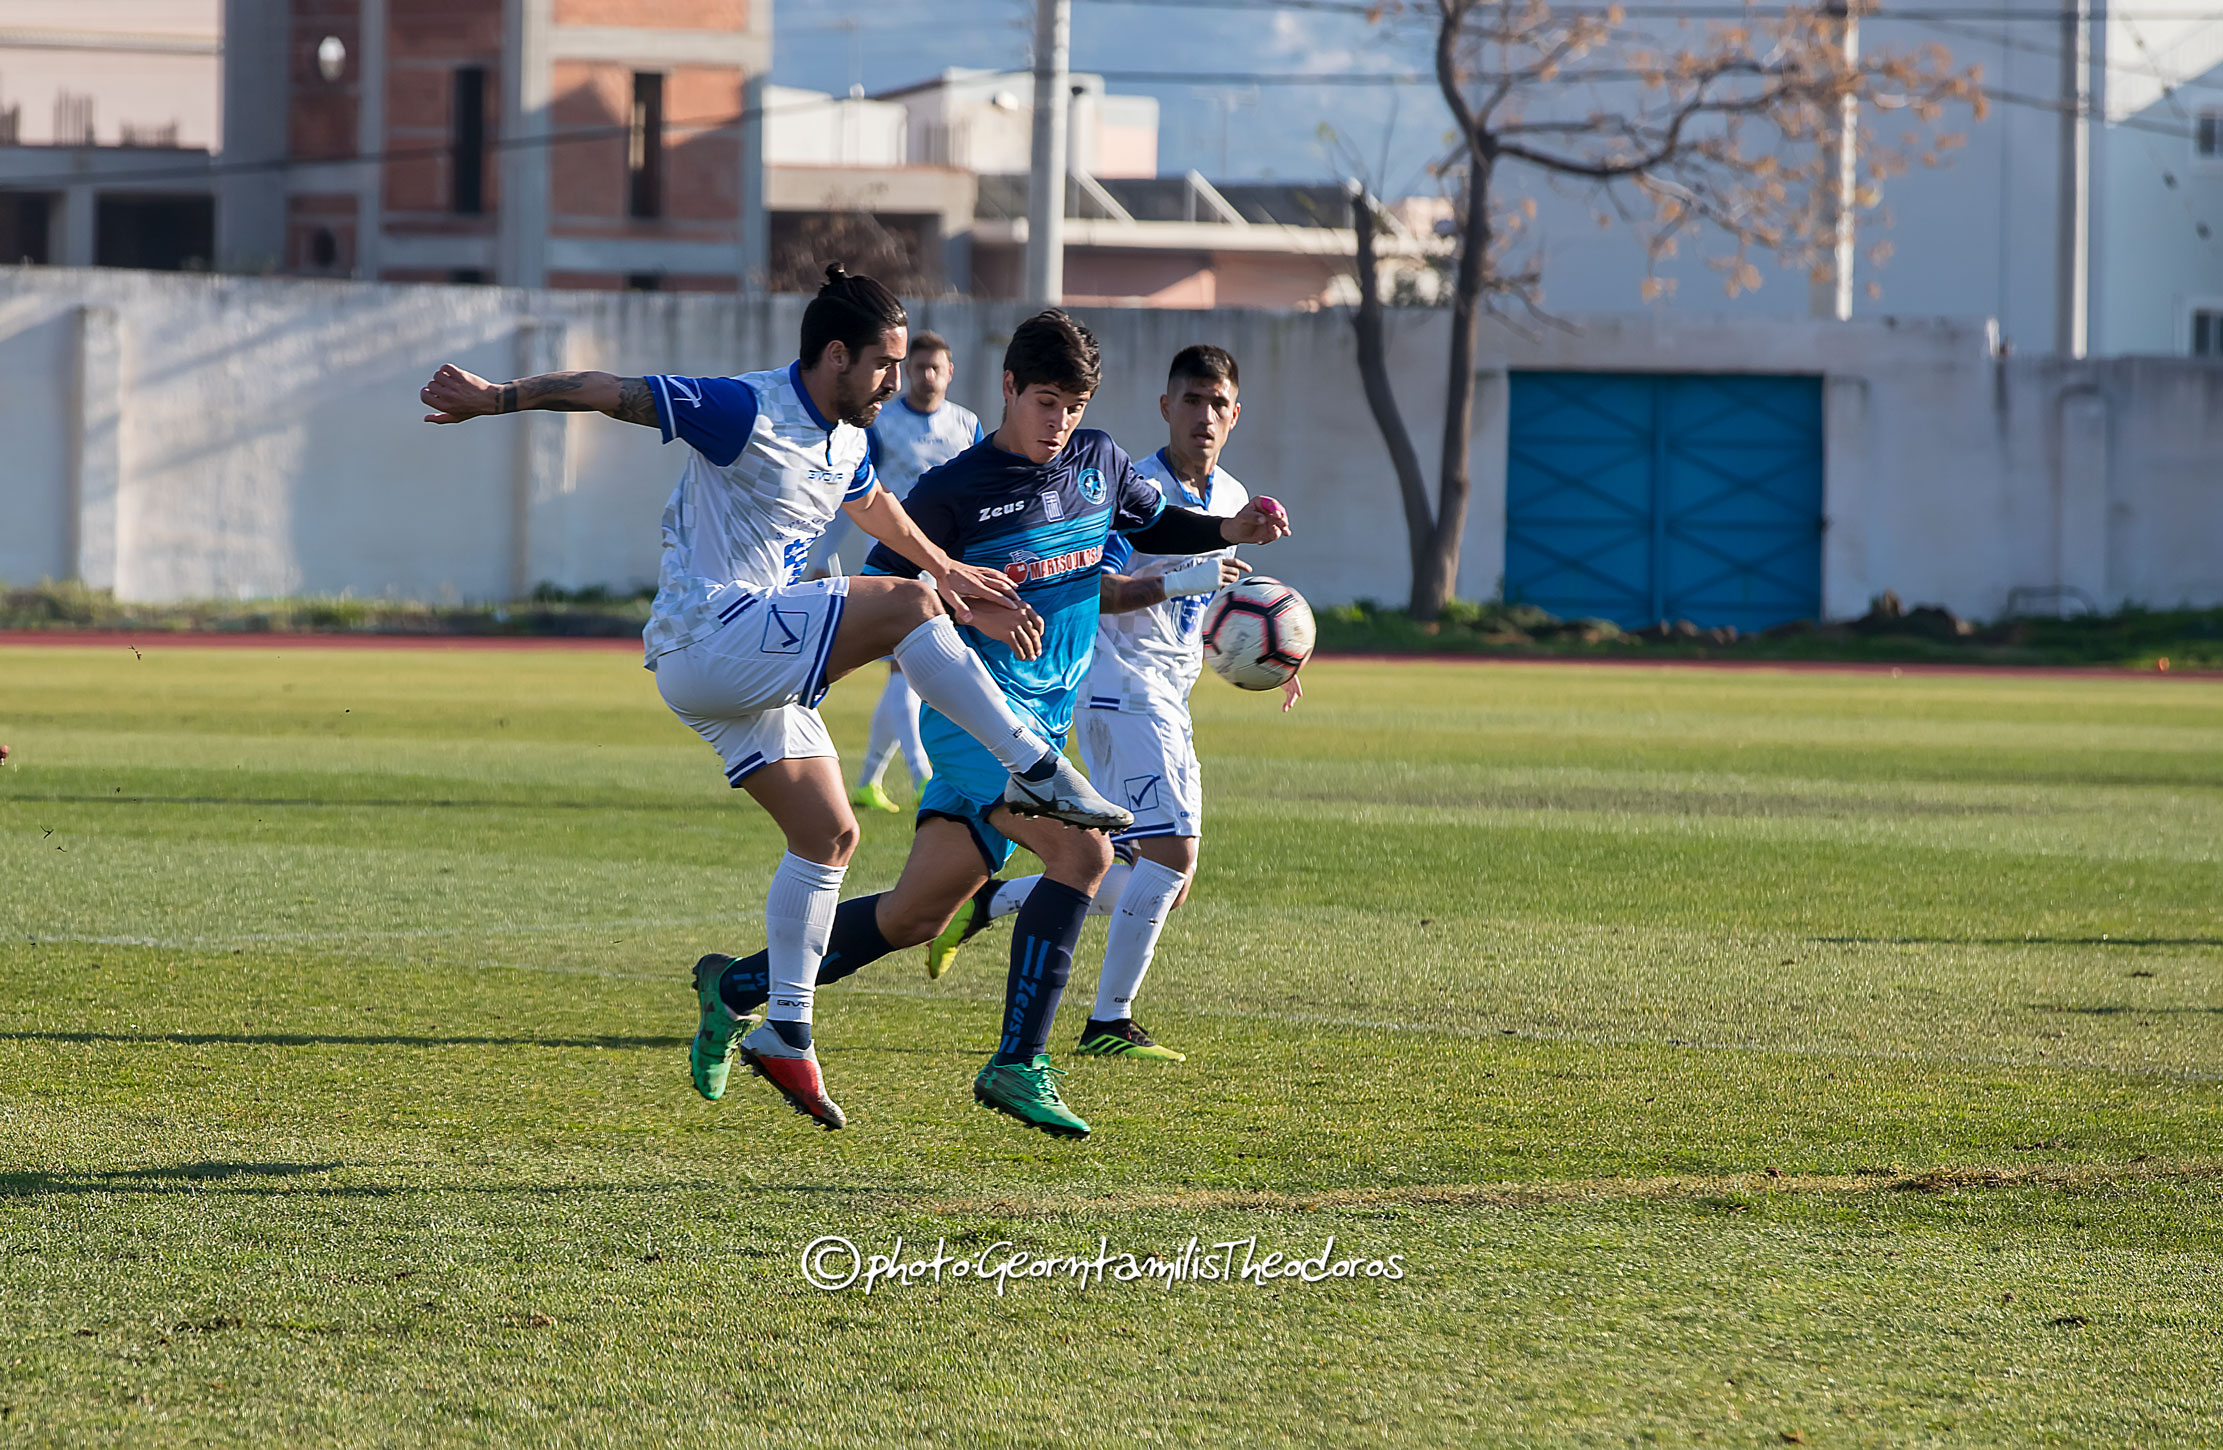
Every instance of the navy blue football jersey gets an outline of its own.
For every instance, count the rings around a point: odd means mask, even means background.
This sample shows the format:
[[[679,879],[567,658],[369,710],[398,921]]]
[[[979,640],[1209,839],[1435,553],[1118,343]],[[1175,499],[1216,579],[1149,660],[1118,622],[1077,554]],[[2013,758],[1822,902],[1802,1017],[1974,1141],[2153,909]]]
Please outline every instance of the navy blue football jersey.
[[[1045,622],[1042,654],[1023,662],[1004,644],[968,627],[962,630],[1016,710],[1048,737],[1063,737],[1070,728],[1075,698],[1089,668],[1099,613],[1101,565],[1110,536],[1147,528],[1167,506],[1159,488],[1141,477],[1127,455],[1102,430],[1082,429],[1045,465],[999,449],[990,437],[923,475],[903,503],[925,535],[956,561],[1002,571]],[[915,576],[922,571],[883,544],[873,548],[864,565],[866,574]]]

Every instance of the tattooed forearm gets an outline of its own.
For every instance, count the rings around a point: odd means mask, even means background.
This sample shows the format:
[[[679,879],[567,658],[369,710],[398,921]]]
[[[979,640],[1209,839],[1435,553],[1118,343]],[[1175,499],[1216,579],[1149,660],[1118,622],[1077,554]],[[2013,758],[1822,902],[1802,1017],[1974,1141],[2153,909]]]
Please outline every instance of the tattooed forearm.
[[[1158,577],[1140,578],[1111,574],[1103,577],[1100,584],[1100,610],[1106,613],[1120,613],[1148,607],[1164,602],[1166,598],[1164,580]]]
[[[651,427],[659,426],[658,419],[650,386],[642,376],[618,379],[618,402],[610,414],[619,420]]]
[[[563,372],[541,375],[520,380],[503,386],[503,412],[511,412],[526,409],[554,411],[598,411],[598,405],[593,396],[596,382],[607,375],[588,372]]]

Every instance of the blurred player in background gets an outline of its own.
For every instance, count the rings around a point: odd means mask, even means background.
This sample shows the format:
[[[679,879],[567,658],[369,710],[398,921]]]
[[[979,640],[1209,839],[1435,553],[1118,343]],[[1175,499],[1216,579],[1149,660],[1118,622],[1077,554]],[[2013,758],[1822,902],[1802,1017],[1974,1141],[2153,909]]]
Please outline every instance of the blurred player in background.
[[[811,1036],[813,998],[844,872],[859,838],[831,741],[815,707],[831,681],[892,653],[923,698],[1008,772],[999,801],[1015,814],[1046,815],[1100,829],[1125,828],[1132,816],[1098,796],[1053,744],[1024,723],[952,622],[976,619],[1017,659],[1039,654],[1042,624],[1001,569],[959,562],[929,540],[875,476],[864,431],[895,391],[907,343],[907,313],[888,288],[835,266],[802,316],[799,357],[788,366],[734,377],[618,376],[603,372],[559,372],[497,384],[446,364],[420,392],[435,425],[528,410],[597,411],[686,443],[691,451],[663,513],[660,583],[644,633],[645,660],[667,705],[721,755],[729,784],[748,792],[780,826],[787,844],[764,901],[768,970],[765,1021],[737,1042],[740,1018],[721,1003],[707,956],[694,969],[700,1024],[689,1054],[695,1088],[710,1100],[723,1096],[735,1049],[793,1105],[833,1129],[845,1120],[825,1091]],[[932,585],[908,578],[802,580],[810,548],[839,509]]]
[[[1202,813],[1201,780],[1188,701],[1202,668],[1201,624],[1213,594],[1249,569],[1227,548],[1192,554],[1147,554],[1115,536],[1102,562],[1101,609],[1081,715],[1080,746],[1093,783],[1136,816],[1133,824],[1113,838],[1119,858],[1093,900],[1091,914],[1111,916],[1095,1005],[1076,1048],[1081,1054],[1181,1061],[1185,1056],[1156,1042],[1134,1018],[1133,1006],[1170,912],[1186,901],[1197,866]],[[1217,463],[1241,412],[1237,361],[1221,348],[1199,344],[1176,354],[1159,408],[1169,427],[1169,443],[1136,468],[1169,503],[1232,517],[1250,500],[1246,489]],[[995,919],[1017,912],[1041,876],[988,881],[927,948],[928,976],[942,976],[962,944]],[[1303,694],[1294,677],[1284,689],[1284,711]]]
[[[883,487],[901,501],[925,472],[951,459],[986,436],[975,413],[946,399],[953,376],[953,358],[946,340],[928,330],[912,336],[904,366],[905,390],[882,409],[868,431],[871,457]],[[932,771],[919,732],[920,700],[903,675],[900,665],[891,660],[889,679],[873,715],[868,743],[850,799],[853,806],[892,814],[901,810],[881,786],[885,771],[900,750],[917,789],[922,790]],[[827,539],[844,531],[845,520],[837,520]]]
[[[1114,534],[1129,535],[1139,551],[1170,555],[1207,554],[1237,543],[1268,543],[1290,532],[1285,515],[1250,506],[1227,518],[1169,503],[1104,432],[1077,427],[1102,374],[1094,336],[1063,312],[1048,310],[1016,328],[1004,359],[1002,424],[992,437],[922,478],[908,504],[925,535],[955,559],[1004,571],[1042,620],[1042,651],[1031,659],[985,629],[967,635],[1014,710],[1046,739],[1064,739],[1096,640],[1104,546]],[[930,696],[922,730],[935,771],[921,801],[915,842],[898,883],[888,892],[844,900],[835,914],[820,980],[829,983],[893,952],[931,940],[1008,860],[1016,842],[1040,856],[1046,868],[1014,922],[1000,1041],[973,1083],[977,1102],[1061,1137],[1086,1137],[1090,1126],[1063,1103],[1046,1046],[1084,918],[1114,856],[1107,834],[1014,811],[994,787],[994,763],[946,718]],[[720,975],[720,990],[731,1011],[748,1012],[766,998],[769,961],[760,954],[731,962]],[[883,546],[868,558],[868,573],[911,573],[919,565]],[[1123,831],[1133,820],[1129,815],[1102,831]]]

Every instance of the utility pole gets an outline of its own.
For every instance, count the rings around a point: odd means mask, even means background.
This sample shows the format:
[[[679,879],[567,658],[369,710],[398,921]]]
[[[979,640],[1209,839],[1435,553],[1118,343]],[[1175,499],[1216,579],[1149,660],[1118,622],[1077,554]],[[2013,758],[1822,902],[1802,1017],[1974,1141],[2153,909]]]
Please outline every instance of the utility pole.
[[[2056,291],[2056,352],[2080,360],[2089,350],[2091,245],[2091,50],[2092,0],[2062,0],[2061,29],[2059,200]]]
[[[1063,295],[1063,217],[1067,170],[1067,131],[1070,0],[1038,0],[1033,62],[1034,94],[1026,267],[1026,299],[1039,306],[1057,306]]]
[[[1834,185],[1829,190],[1832,265],[1827,283],[1817,279],[1810,286],[1810,316],[1848,321],[1853,313],[1858,183],[1858,145],[1859,101],[1850,90],[1841,100],[1838,130],[1832,148],[1835,152]],[[1851,8],[1851,0],[1827,0],[1823,10],[1839,27],[1844,66],[1849,77],[1857,65],[1859,52],[1858,18]]]

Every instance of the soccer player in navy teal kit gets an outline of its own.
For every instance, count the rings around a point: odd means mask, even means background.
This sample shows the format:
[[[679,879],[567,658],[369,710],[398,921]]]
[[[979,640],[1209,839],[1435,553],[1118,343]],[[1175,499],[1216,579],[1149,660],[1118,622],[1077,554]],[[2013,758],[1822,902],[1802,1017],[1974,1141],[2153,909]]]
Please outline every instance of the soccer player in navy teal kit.
[[[958,563],[1002,570],[1043,622],[1040,654],[1027,660],[977,627],[964,632],[1016,714],[1048,739],[1063,742],[1091,659],[1100,602],[1100,565],[1115,531],[1149,554],[1197,554],[1232,544],[1266,544],[1289,533],[1286,515],[1250,504],[1230,518],[1170,506],[1106,433],[1077,427],[1102,374],[1094,336],[1067,315],[1053,309],[1016,328],[1005,357],[1003,422],[994,435],[921,478],[905,505],[922,533]],[[1046,870],[1016,917],[1001,1032],[996,1051],[975,1080],[975,1099],[1028,1125],[1062,1136],[1085,1137],[1089,1126],[1063,1103],[1045,1048],[1087,908],[1112,863],[1107,834],[1013,811],[1001,799],[1008,771],[991,777],[992,759],[938,712],[927,710],[921,728],[935,772],[921,800],[916,838],[903,874],[891,891],[842,902],[817,981],[830,984],[886,954],[929,941],[1021,844],[1040,856]],[[720,994],[736,1014],[764,1001],[767,961],[760,955],[732,962],[720,976]],[[918,567],[888,549],[874,549],[865,573],[916,575]]]

